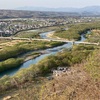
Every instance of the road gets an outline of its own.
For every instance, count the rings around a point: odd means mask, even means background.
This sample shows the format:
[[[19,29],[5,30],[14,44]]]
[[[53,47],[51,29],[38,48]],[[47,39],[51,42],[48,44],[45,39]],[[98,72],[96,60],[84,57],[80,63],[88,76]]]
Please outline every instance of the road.
[[[63,42],[71,42],[73,44],[77,44],[75,43],[80,44],[87,44],[96,45],[100,45],[100,43],[95,43],[87,42],[73,41],[69,41],[65,39],[41,39],[29,38],[25,38],[11,37],[0,37],[0,39],[11,40],[22,40],[35,41],[35,40],[38,41],[50,41]]]

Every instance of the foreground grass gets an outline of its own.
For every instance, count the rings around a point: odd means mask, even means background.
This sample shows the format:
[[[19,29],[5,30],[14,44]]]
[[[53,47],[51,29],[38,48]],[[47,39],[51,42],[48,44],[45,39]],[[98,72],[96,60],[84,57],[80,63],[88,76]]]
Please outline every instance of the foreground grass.
[[[96,50],[98,51],[93,52],[89,57],[87,60],[87,62],[85,66],[85,68],[90,74],[92,78],[100,81],[100,50]]]
[[[90,66],[87,66],[87,64],[92,61],[90,61],[91,57],[89,56],[85,62],[82,62],[78,64],[71,65],[70,70],[68,71],[64,74],[62,76],[56,77],[55,76],[53,80],[47,80],[47,79],[43,77],[39,77],[35,79],[32,82],[31,80],[28,82],[21,84],[17,84],[19,88],[20,89],[12,90],[7,94],[11,96],[11,100],[23,100],[21,99],[28,100],[47,100],[80,100],[99,100],[100,96],[100,79],[99,81],[100,77],[99,74],[95,69],[94,72],[90,68],[87,72],[87,67],[95,68],[99,70],[100,66],[98,66],[98,64],[96,68],[96,65]],[[100,50],[95,50],[92,54],[91,52],[92,58],[95,54],[95,58],[93,59],[97,60],[98,57],[97,56]],[[90,78],[92,77],[90,72],[94,73],[95,71],[98,75],[98,80],[94,78]],[[96,63],[97,65],[100,60],[100,58]],[[6,95],[2,95],[3,98]]]

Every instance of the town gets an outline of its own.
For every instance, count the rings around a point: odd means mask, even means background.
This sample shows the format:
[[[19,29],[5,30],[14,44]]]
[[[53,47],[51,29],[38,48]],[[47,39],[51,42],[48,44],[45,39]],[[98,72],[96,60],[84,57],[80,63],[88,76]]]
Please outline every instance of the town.
[[[81,23],[94,22],[95,20],[100,21],[100,18],[98,17],[77,17],[79,18],[75,17],[77,18],[71,17],[67,17],[65,18],[23,18],[7,19],[0,19],[0,34],[1,38],[3,36],[10,36],[24,30],[40,29],[41,28],[55,26],[65,25],[70,24]]]

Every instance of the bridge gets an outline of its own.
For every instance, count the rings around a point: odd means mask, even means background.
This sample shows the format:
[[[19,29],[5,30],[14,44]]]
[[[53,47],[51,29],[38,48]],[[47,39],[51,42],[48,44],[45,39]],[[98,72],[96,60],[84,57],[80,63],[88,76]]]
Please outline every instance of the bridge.
[[[100,43],[95,43],[87,42],[73,41],[69,41],[65,39],[50,39],[52,38],[46,39],[41,39],[29,38],[25,38],[11,37],[0,37],[0,39],[11,40],[22,40],[35,41],[49,41],[62,42],[67,42],[68,43],[69,42],[73,44],[73,45],[76,44],[83,44],[96,45],[100,45]]]

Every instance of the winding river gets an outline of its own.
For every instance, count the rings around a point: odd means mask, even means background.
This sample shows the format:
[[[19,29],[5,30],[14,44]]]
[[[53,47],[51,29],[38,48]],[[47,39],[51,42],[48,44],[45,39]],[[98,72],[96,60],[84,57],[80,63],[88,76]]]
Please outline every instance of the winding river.
[[[38,63],[39,61],[46,57],[50,55],[52,55],[56,54],[56,53],[61,51],[66,48],[71,48],[72,47],[72,43],[68,43],[64,44],[64,45],[52,48],[51,48],[44,50],[44,51],[48,52],[46,54],[42,54],[42,55],[34,59],[29,60],[25,62],[20,66],[17,68],[8,70],[4,72],[0,73],[0,77],[5,76],[3,75],[7,75],[11,76],[18,72],[20,69],[29,67],[30,65]],[[41,38],[45,38],[46,39],[50,37],[47,37],[47,34],[49,34],[53,32],[53,31],[49,32],[45,32],[40,34]],[[84,34],[81,35],[81,40],[79,41],[84,41],[86,38],[85,39]]]

